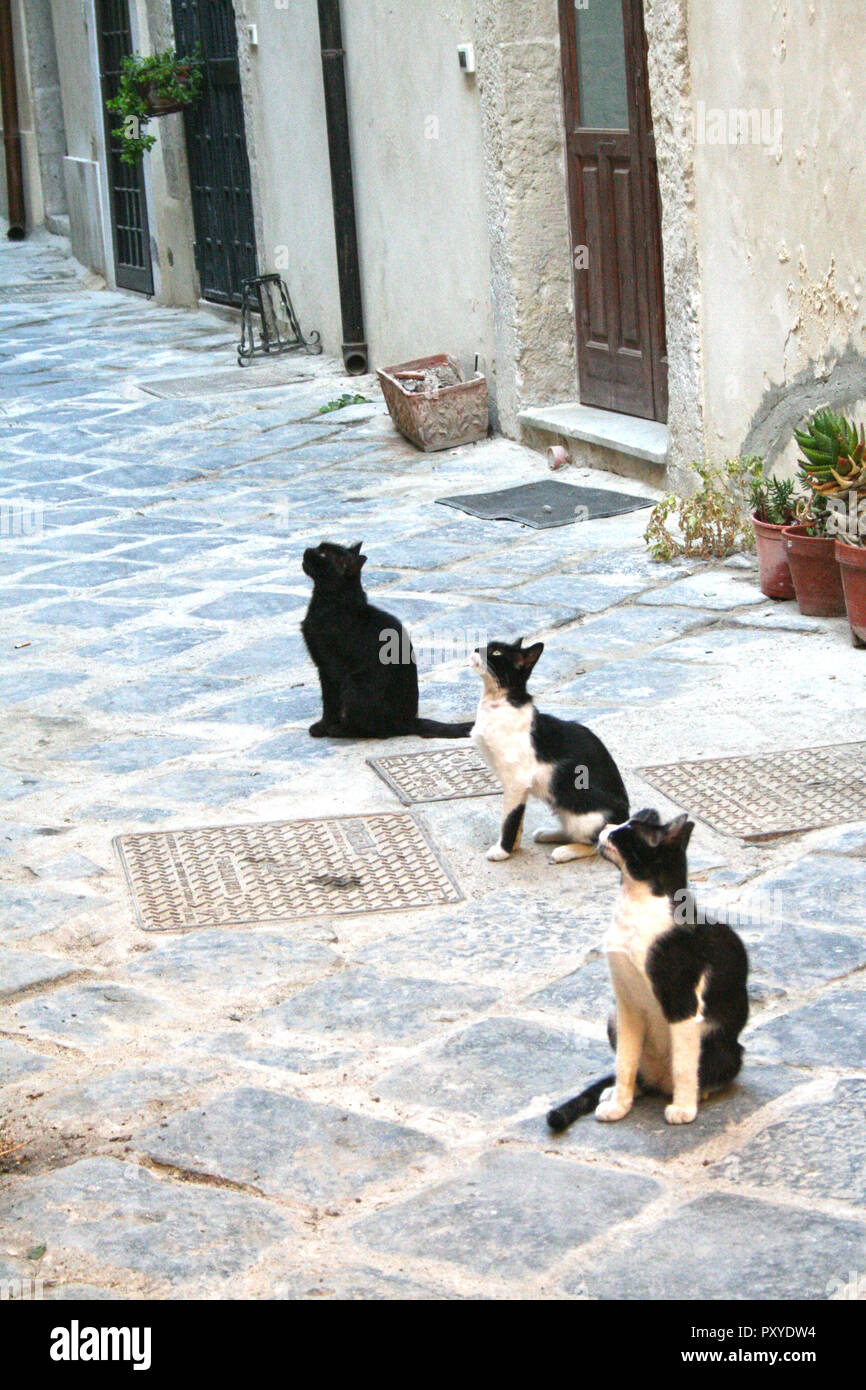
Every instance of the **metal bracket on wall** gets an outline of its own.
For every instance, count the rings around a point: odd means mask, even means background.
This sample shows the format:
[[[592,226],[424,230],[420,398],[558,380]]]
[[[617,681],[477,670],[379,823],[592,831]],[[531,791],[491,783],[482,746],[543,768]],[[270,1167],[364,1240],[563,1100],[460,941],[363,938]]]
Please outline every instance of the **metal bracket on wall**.
[[[273,273],[244,280],[242,286],[242,311],[241,338],[238,348],[238,361],[241,366],[247,365],[253,357],[278,355],[302,349],[310,354],[322,353],[320,334],[315,330],[306,337],[302,334],[285,282],[279,274]],[[253,319],[254,314],[260,318],[258,337]]]

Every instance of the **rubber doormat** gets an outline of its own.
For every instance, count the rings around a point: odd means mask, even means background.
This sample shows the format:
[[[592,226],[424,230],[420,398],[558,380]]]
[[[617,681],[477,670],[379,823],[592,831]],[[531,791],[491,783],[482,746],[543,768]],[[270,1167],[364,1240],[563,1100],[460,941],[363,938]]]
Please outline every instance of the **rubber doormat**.
[[[576,522],[613,516],[652,506],[653,500],[613,490],[586,488],[549,479],[488,493],[460,495],[437,499],[438,504],[450,506],[482,519],[509,520],[540,529],[562,526]]]
[[[754,842],[866,818],[866,744],[862,742],[749,757],[735,757],[642,768],[637,771],[673,801],[717,830]]]
[[[114,840],[130,891],[138,924],[145,931],[189,930],[194,928],[278,924],[305,918],[398,910],[459,902],[463,896],[422,826],[409,813],[396,812],[351,817],[128,834]]]
[[[404,805],[496,794],[501,792],[501,785],[473,749],[451,749],[367,759],[368,763],[395,793]]]

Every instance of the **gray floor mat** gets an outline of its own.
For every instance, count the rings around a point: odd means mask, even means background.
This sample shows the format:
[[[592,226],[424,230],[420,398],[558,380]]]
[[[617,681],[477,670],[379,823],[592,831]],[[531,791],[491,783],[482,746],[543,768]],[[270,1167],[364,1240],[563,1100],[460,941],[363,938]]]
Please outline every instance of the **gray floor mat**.
[[[568,525],[578,520],[588,520],[618,515],[654,505],[650,499],[606,489],[587,488],[550,479],[486,493],[458,495],[437,499],[438,504],[450,506],[482,519],[513,521],[539,529]]]

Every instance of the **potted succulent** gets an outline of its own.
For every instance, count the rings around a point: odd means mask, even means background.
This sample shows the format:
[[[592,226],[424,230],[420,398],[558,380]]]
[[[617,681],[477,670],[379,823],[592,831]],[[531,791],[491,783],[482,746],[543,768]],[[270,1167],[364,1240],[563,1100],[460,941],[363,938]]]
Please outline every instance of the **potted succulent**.
[[[861,648],[866,647],[866,536],[846,532],[836,538],[836,557],[839,562],[847,614],[850,626],[853,646]]]
[[[830,503],[860,485],[866,487],[866,438],[842,415],[823,409],[815,414],[795,436],[803,456],[800,461],[800,475],[810,494],[797,505],[797,524],[784,528],[786,551],[800,612],[812,616],[838,616],[846,611],[839,563],[836,553],[836,535],[839,529],[838,510]]]
[[[763,473],[754,479],[751,489],[751,520],[754,531],[759,569],[760,590],[770,599],[789,600],[796,596],[788,562],[783,534],[784,528],[796,524],[796,481],[764,477]]]
[[[129,55],[122,60],[120,82],[116,95],[105,103],[107,108],[121,118],[120,125],[111,132],[120,142],[119,158],[126,164],[135,165],[155,143],[155,136],[146,131],[147,124],[152,119],[181,111],[195,102],[201,94],[203,75],[198,51],[192,58],[179,58],[172,49],[142,57],[136,54]]]

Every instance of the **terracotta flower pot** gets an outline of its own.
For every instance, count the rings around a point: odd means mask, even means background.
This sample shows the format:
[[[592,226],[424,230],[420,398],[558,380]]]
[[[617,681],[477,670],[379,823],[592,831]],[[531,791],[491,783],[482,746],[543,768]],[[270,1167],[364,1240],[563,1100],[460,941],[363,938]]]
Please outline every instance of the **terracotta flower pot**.
[[[467,380],[460,380],[459,364],[449,354],[438,354],[378,370],[377,374],[392,420],[399,431],[420,449],[430,451],[446,449],[485,438],[488,431],[488,391],[486,377],[478,371]],[[410,380],[423,378],[426,371],[445,366],[453,368],[456,383],[428,392],[411,392],[403,383]]]
[[[836,555],[836,542],[834,537],[809,537],[805,524],[783,528],[784,544],[800,612],[805,615],[821,617],[839,616],[846,611],[839,564]]]
[[[161,95],[155,82],[146,79],[140,85],[140,89],[148,105],[151,117],[156,118],[171,114],[180,113],[190,104],[191,98],[185,101],[172,100]],[[187,66],[177,67],[176,74],[178,83],[182,86],[188,86],[191,78],[191,68]]]
[[[837,539],[836,544],[836,557],[839,562],[848,618],[850,624],[853,646],[862,648],[866,646],[866,547],[851,546]]]
[[[783,537],[784,526],[761,521],[753,513],[751,518],[755,534],[757,555],[759,566],[759,582],[762,593],[769,598],[779,600],[789,600],[795,598],[795,593]]]

